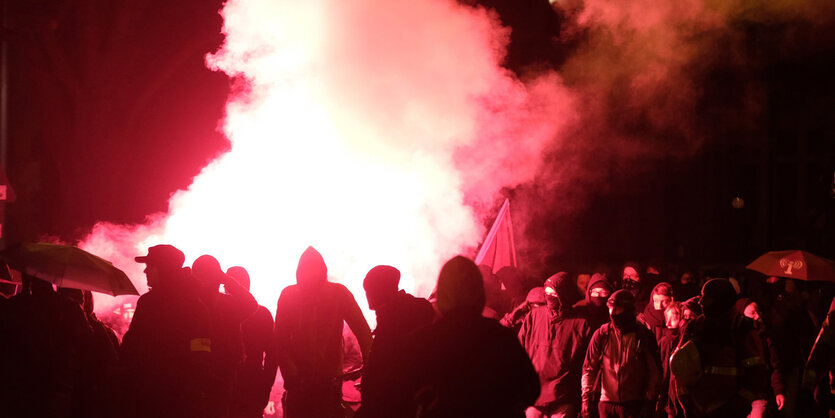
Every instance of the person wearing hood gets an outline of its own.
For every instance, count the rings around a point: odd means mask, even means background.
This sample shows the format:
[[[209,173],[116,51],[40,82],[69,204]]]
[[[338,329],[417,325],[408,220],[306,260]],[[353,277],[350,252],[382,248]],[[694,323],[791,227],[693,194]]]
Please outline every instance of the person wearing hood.
[[[687,323],[682,331],[682,338],[671,362],[672,375],[676,381],[680,402],[687,416],[718,417],[746,416],[751,410],[751,405],[768,386],[768,370],[759,333],[753,321],[735,312],[736,293],[731,283],[724,279],[710,279],[702,288],[700,301],[704,314]]]
[[[622,270],[621,284],[620,288],[627,290],[635,297],[635,309],[638,313],[643,312],[645,306],[649,303],[650,295],[650,290],[653,285],[648,282],[646,278],[641,276],[641,267],[636,263],[630,262],[625,264]]]
[[[444,265],[439,275],[437,286],[437,308],[441,317],[431,325],[417,332],[409,345],[410,349],[401,362],[408,367],[404,379],[398,382],[396,402],[400,407],[391,410],[387,417],[403,417],[450,418],[454,417],[505,418],[522,418],[526,407],[532,404],[540,392],[536,373],[529,359],[512,331],[502,326],[495,320],[481,315],[485,302],[483,279],[475,263],[462,256],[455,256]]]
[[[207,411],[210,418],[226,418],[230,416],[235,388],[236,374],[244,359],[245,352],[241,332],[241,324],[257,310],[258,304],[250,292],[224,273],[218,260],[210,255],[201,255],[192,264],[192,277],[201,290],[201,297],[209,311],[212,327],[212,353],[213,374],[208,396],[209,406]],[[220,285],[224,285],[224,292],[220,292]]]
[[[582,376],[582,417],[590,417],[592,394],[595,383],[599,378],[601,389],[601,395],[598,407],[600,417],[629,417],[650,416],[656,405],[661,387],[660,359],[657,345],[652,333],[637,322],[636,318],[634,297],[631,292],[622,289],[612,294],[607,302],[611,321],[598,329],[592,337],[585,357]]]
[[[526,350],[539,376],[541,391],[536,403],[526,411],[527,418],[554,417],[573,417],[578,414],[580,403],[580,382],[583,360],[591,333],[591,330],[586,319],[572,311],[572,305],[575,301],[576,287],[566,273],[562,272],[549,277],[545,283],[546,306],[534,307],[525,318],[519,333],[519,338]]]
[[[587,321],[592,332],[596,331],[599,327],[609,321],[609,315],[606,303],[610,295],[614,292],[614,288],[608,280],[605,274],[595,273],[591,278],[586,289],[585,300],[575,305],[579,312]]]
[[[426,299],[415,297],[402,290],[398,290],[401,273],[397,268],[386,265],[380,265],[371,269],[367,274],[363,283],[369,307],[376,313],[377,325],[373,333],[374,337],[367,363],[363,371],[361,388],[362,400],[357,416],[364,418],[386,418],[392,407],[392,382],[400,377],[401,370],[400,366],[410,338],[419,329],[429,326],[434,320],[435,312],[432,306]]]
[[[512,312],[505,315],[500,321],[501,324],[506,327],[511,328],[518,333],[524,319],[533,307],[546,305],[544,287],[539,286],[530,289],[526,297],[525,301],[515,308]]]
[[[367,358],[372,340],[371,331],[354,297],[344,285],[328,282],[327,267],[321,254],[312,247],[308,247],[301,256],[296,272],[297,284],[288,286],[281,292],[277,305],[275,320],[275,337],[279,370],[284,380],[285,397],[283,401],[285,416],[289,418],[330,418],[341,413],[342,386],[343,322],[347,324],[358,340],[364,363]]]
[[[654,286],[651,293],[650,300],[645,307],[642,314],[638,316],[640,321],[655,334],[656,342],[660,342],[667,329],[666,325],[665,312],[666,308],[673,300],[673,289],[671,285],[665,282],[661,282]]]

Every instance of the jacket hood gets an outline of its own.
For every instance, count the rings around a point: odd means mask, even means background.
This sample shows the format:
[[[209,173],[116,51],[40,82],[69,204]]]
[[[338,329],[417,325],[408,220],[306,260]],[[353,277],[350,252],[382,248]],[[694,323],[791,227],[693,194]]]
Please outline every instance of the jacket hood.
[[[296,273],[297,283],[302,286],[306,286],[319,284],[327,282],[327,268],[322,255],[310,245],[303,253],[300,258]]]
[[[447,262],[443,267],[439,275],[437,286],[437,307],[442,317],[454,311],[462,311],[473,314],[480,315],[485,308],[485,294],[483,278],[477,266],[469,259],[462,256],[456,256]]]
[[[607,278],[605,274],[595,273],[590,279],[586,291],[585,298],[586,302],[590,302],[590,293],[593,288],[604,288],[608,290],[610,295],[614,292],[614,288]]]

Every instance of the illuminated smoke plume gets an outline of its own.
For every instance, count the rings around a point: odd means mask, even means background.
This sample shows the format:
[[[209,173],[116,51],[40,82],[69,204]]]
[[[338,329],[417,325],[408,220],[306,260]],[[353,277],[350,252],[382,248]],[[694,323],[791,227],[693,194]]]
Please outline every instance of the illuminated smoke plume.
[[[427,296],[443,262],[454,254],[472,251],[484,234],[480,211],[493,205],[500,187],[532,180],[544,145],[552,139],[568,117],[569,99],[558,100],[560,80],[553,74],[526,86],[501,67],[508,33],[487,10],[461,6],[447,0],[396,2],[382,0],[279,2],[272,0],[229,0],[223,8],[225,43],[219,51],[206,57],[208,67],[228,73],[236,89],[228,103],[223,127],[232,149],[205,167],[187,190],[177,192],[170,201],[169,212],[147,226],[126,228],[99,224],[82,246],[125,265],[150,245],[166,242],[183,249],[189,262],[205,252],[216,256],[225,268],[239,264],[251,271],[253,295],[271,310],[281,289],[294,282],[297,259],[306,246],[313,245],[324,255],[332,280],[345,283],[364,307],[361,279],[374,264],[391,264],[403,271],[402,287]],[[140,290],[145,286],[142,274],[132,276]]]

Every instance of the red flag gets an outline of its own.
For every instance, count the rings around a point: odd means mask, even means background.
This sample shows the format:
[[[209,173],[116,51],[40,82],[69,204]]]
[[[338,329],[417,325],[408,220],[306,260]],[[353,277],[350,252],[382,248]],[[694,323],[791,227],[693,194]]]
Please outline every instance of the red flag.
[[[509,201],[507,198],[501,208],[490,230],[475,259],[475,265],[485,265],[490,266],[494,274],[503,267],[510,266],[517,267],[516,253],[509,205]]]

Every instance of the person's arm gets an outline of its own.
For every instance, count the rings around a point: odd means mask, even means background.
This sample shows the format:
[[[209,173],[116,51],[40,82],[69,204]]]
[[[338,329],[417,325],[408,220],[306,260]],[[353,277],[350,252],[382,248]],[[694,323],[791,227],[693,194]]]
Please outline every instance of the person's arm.
[[[583,417],[588,417],[590,406],[592,401],[595,383],[597,382],[600,371],[600,367],[603,357],[603,350],[605,346],[605,341],[608,336],[608,326],[604,325],[593,333],[587,349],[582,371],[581,383],[582,405],[581,413]]]
[[[357,339],[362,355],[364,365],[367,360],[370,352],[373,339],[370,328],[362,312],[353,296],[347,288],[343,287],[344,291],[342,295],[343,317],[345,321]]]
[[[295,302],[295,299],[287,287],[282,292],[277,303],[274,330],[274,344],[275,362],[282,375],[285,389],[290,390],[298,386],[300,377],[295,362],[293,361],[289,351],[291,346],[291,332],[290,323],[292,316],[292,306]]]

